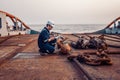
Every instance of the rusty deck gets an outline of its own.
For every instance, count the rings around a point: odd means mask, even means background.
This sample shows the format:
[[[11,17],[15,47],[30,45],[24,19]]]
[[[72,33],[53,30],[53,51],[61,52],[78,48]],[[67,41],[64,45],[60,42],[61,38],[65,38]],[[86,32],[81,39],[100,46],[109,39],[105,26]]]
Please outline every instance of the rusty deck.
[[[67,60],[67,56],[59,55],[41,56],[39,54],[38,50],[37,41],[38,35],[22,35],[18,36],[11,37],[8,39],[4,38],[0,39],[1,40],[0,49],[0,80],[86,80],[82,74],[81,75],[72,63]],[[108,44],[112,45],[109,49],[112,54],[109,54],[113,62],[113,65],[109,66],[103,65],[105,66],[90,66],[85,64],[81,64],[81,65],[87,73],[91,75],[93,79],[98,80],[119,80],[120,78],[120,47],[119,36],[113,35],[109,35],[107,36],[106,36]],[[82,50],[77,50],[73,49],[73,54],[77,54],[85,52],[94,52],[97,51],[92,49]],[[69,39],[74,41],[78,39],[78,38],[70,34],[64,34],[63,36],[67,37]],[[113,41],[116,40],[117,40],[117,42]],[[78,34],[79,36],[82,34]],[[89,34],[92,35],[94,34]],[[97,34],[96,36],[98,36]],[[108,37],[109,36],[111,37]],[[113,38],[114,37],[116,38]]]
[[[109,52],[109,57],[112,59],[113,65],[109,66],[111,65],[92,66],[88,65],[81,63],[80,62],[80,67],[91,76],[93,80],[119,80],[120,78],[120,66],[119,68],[120,64],[120,36],[118,35],[105,35],[105,37],[106,41],[109,46],[108,48]],[[83,49],[79,50],[73,50],[73,53],[76,54],[80,54],[88,52],[90,53],[94,53],[98,50],[92,49]],[[73,35],[69,35],[69,36],[71,40],[75,40],[75,42],[78,38]],[[99,36],[99,34],[90,34],[88,35],[95,36]],[[82,35],[78,34],[76,35],[80,36]],[[66,37],[68,36],[67,34]]]

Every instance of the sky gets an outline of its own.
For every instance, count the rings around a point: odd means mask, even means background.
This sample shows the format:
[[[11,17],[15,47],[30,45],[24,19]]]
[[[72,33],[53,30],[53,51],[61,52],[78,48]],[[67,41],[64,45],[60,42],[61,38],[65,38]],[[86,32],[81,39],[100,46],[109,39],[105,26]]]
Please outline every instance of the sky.
[[[1,0],[0,3],[0,10],[2,10],[14,15],[21,19],[21,20],[27,24],[46,24],[47,21],[50,20],[54,21],[56,25],[57,24],[108,24],[116,18],[120,16],[120,0]]]

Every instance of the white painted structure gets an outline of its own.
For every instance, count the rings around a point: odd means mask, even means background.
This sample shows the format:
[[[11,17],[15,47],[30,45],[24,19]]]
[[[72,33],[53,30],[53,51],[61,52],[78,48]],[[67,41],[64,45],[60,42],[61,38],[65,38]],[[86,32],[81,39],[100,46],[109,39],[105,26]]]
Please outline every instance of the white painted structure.
[[[113,26],[105,29],[105,32],[108,34],[120,34],[120,28],[118,27],[116,27],[116,25]]]
[[[6,20],[8,16],[5,12],[1,12],[0,10],[0,37],[8,36],[22,34],[27,34],[28,30],[29,30],[31,29],[26,29],[29,28],[28,26],[27,28],[25,26],[23,29],[23,22],[19,20],[20,22],[19,23],[21,23],[21,27],[20,25],[19,28],[20,28],[22,29],[18,29],[18,22],[18,21],[14,19],[16,21],[16,25],[14,24],[13,26],[11,26],[9,26],[7,20]],[[13,29],[13,28],[14,25],[16,27],[16,30]],[[12,16],[11,14],[12,18],[14,18],[13,15]],[[14,23],[14,22],[13,21],[13,23]]]
[[[8,32],[6,26],[6,14],[5,14],[1,12],[0,13],[0,36],[7,36],[8,34]]]
[[[105,29],[106,33],[109,34],[120,34],[120,29],[116,28],[112,27],[114,28],[109,28]]]

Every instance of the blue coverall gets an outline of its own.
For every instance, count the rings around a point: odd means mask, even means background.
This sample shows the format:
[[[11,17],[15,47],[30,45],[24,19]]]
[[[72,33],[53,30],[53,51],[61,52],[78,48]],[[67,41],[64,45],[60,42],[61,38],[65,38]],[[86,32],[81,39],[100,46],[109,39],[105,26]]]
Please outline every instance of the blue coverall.
[[[50,32],[49,31],[45,26],[40,33],[38,39],[38,47],[41,49],[38,51],[45,53],[53,53],[55,49],[55,47],[56,39],[52,40],[53,41],[48,42],[49,37],[50,39]]]

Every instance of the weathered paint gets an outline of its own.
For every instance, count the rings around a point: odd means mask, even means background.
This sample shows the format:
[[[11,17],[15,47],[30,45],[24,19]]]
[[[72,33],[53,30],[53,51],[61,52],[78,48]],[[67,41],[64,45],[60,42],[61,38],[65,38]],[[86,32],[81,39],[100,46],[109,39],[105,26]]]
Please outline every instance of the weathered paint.
[[[105,30],[107,34],[120,34],[120,28],[117,28],[113,27],[111,28],[106,28]]]
[[[105,33],[110,34],[120,34],[120,28],[118,28],[116,24],[120,19],[120,17],[117,18],[110,23],[105,29]]]
[[[3,36],[9,35],[8,34],[8,32],[6,26],[6,14],[5,14],[1,12],[0,12],[1,24],[2,22],[0,30],[0,35]]]
[[[28,34],[28,30],[30,30],[30,28],[27,25],[18,18],[6,12],[3,11],[0,11],[1,27],[0,27],[0,35],[2,38],[3,36],[18,35],[18,34]],[[15,26],[16,27],[16,29],[12,29],[12,30],[10,28],[9,29],[7,24],[9,23],[8,23],[6,18],[9,17],[13,23],[16,23],[16,24],[13,24],[13,26],[12,27]],[[19,30],[17,25],[18,25],[18,22],[21,23],[21,26],[18,27],[21,28],[21,30],[20,29]],[[23,25],[24,27],[22,27]],[[10,26],[9,26],[10,27]],[[25,30],[24,29],[25,29]]]

